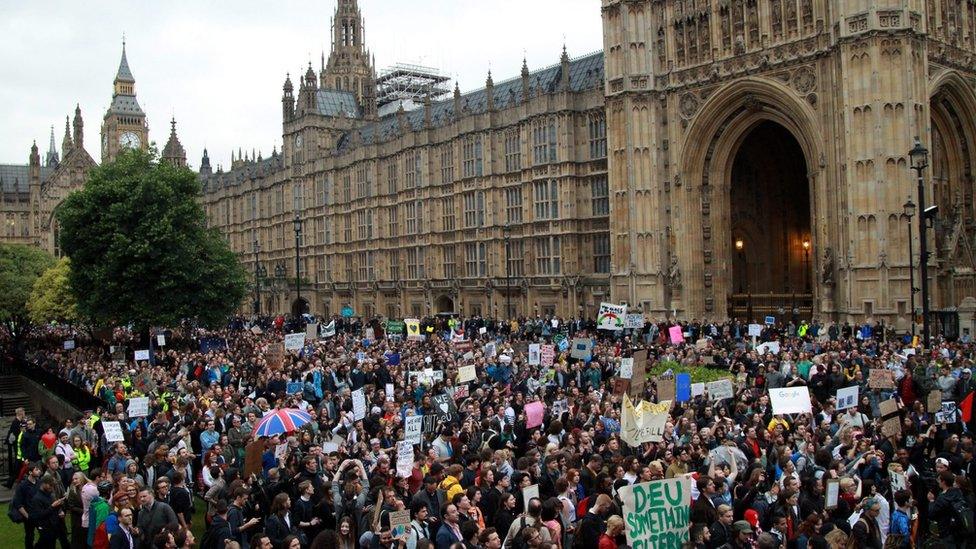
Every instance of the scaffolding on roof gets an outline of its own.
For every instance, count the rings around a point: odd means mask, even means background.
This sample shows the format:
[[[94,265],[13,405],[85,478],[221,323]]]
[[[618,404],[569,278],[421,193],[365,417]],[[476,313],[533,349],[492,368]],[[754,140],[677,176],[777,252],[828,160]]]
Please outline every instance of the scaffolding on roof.
[[[397,63],[381,72],[377,80],[377,102],[380,107],[397,102],[421,104],[428,95],[432,100],[436,100],[451,92],[445,84],[450,81],[449,77],[440,74],[437,69],[423,66],[403,63]]]

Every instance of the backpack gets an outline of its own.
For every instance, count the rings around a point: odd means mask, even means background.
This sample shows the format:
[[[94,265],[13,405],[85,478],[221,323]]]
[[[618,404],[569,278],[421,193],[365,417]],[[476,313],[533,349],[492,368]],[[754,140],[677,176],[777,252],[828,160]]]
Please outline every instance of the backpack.
[[[965,502],[961,501],[957,505],[952,507],[954,512],[953,523],[953,527],[956,532],[956,539],[972,537],[975,533],[973,519],[973,512]]]
[[[577,520],[581,520],[586,514],[588,510],[589,496],[587,496],[577,502],[576,514]]]

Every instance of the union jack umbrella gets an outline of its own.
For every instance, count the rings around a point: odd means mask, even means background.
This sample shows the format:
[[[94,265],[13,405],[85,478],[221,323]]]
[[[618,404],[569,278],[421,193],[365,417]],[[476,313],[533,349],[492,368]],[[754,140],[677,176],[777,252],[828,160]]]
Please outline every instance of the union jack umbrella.
[[[299,409],[278,409],[262,418],[254,428],[253,435],[257,437],[263,436],[268,437],[285,433],[289,433],[298,429],[307,423],[312,421],[311,415]]]

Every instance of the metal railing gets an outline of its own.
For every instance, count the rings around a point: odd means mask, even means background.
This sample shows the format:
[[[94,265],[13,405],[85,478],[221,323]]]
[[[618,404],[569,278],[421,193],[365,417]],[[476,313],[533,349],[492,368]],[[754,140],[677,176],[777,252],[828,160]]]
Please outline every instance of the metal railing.
[[[729,297],[728,308],[728,313],[731,318],[738,318],[745,319],[750,322],[754,321],[762,322],[765,317],[772,316],[779,321],[802,320],[811,320],[813,313],[813,294],[800,293],[778,294],[769,293],[767,294],[733,294]]]

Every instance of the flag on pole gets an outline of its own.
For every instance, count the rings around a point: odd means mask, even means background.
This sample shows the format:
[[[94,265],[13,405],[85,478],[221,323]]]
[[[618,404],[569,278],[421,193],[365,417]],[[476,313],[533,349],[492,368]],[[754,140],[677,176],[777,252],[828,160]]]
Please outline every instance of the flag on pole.
[[[961,402],[959,406],[962,415],[962,419],[965,423],[969,423],[972,418],[974,395],[976,392],[970,392]]]

